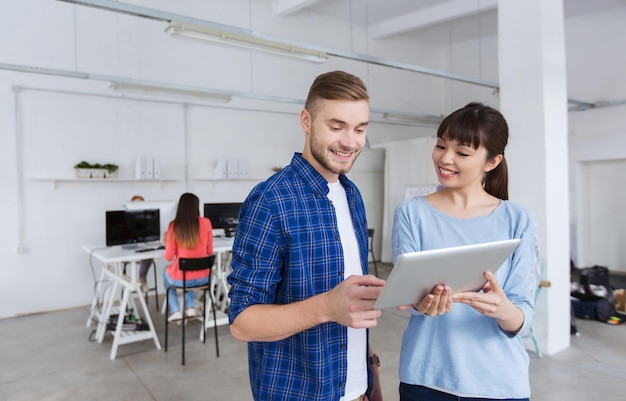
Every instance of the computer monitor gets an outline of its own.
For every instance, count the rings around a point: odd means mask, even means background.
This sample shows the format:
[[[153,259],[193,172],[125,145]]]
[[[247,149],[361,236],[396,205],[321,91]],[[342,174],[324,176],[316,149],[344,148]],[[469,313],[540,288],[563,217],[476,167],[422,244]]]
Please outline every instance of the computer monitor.
[[[170,200],[156,200],[154,201],[131,201],[124,203],[124,209],[128,211],[146,210],[157,209],[159,210],[161,237],[167,230],[170,222],[175,219],[178,205],[178,201]]]
[[[223,229],[226,235],[230,237],[232,233],[232,229],[239,223],[239,213],[242,203],[204,203],[204,217],[208,218],[211,221],[213,229]]]
[[[158,208],[149,210],[126,210],[106,211],[106,245],[109,246],[119,245],[128,246],[135,244],[153,241],[158,241],[160,238],[160,217]]]

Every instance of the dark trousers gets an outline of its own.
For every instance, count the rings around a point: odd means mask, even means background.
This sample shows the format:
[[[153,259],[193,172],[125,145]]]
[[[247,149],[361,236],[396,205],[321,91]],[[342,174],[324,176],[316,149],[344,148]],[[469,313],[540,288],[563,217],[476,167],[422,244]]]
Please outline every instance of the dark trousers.
[[[428,388],[423,386],[406,384],[407,383],[400,383],[399,391],[400,397],[400,401],[465,401],[488,400],[494,401],[493,399],[483,398],[460,397],[455,395]],[[528,397],[520,399],[499,399],[496,401],[529,401]]]

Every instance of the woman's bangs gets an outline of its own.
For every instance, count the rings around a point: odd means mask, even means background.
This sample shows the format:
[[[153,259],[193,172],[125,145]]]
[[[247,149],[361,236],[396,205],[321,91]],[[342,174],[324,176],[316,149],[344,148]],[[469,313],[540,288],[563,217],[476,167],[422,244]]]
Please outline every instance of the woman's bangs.
[[[460,144],[464,145],[468,145],[475,149],[479,148],[482,143],[482,135],[478,128],[479,127],[471,127],[467,125],[463,124],[450,124],[447,129],[442,132],[441,138],[447,141],[455,141]]]

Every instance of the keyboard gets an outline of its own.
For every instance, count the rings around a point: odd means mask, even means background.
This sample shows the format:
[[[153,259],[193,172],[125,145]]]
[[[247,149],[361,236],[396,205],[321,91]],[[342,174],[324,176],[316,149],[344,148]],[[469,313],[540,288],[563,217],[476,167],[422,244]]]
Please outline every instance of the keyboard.
[[[140,248],[136,250],[135,251],[135,252],[140,253],[152,251],[156,250],[160,250],[165,249],[165,247],[164,245],[160,245],[156,247],[154,247]]]

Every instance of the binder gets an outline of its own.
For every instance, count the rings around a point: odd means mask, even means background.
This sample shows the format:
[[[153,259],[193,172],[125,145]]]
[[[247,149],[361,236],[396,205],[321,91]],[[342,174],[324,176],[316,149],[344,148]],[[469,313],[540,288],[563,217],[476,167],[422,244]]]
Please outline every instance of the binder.
[[[229,158],[227,161],[227,175],[228,179],[237,179],[239,178],[239,174],[238,161],[237,159]]]
[[[134,172],[135,174],[135,179],[139,180],[146,179],[146,159],[141,157],[136,160]]]
[[[246,160],[240,160],[242,159],[238,160],[238,178],[242,179],[246,179],[249,178],[249,162]]]
[[[151,180],[154,178],[153,171],[153,159],[151,158],[147,158],[146,160],[145,167],[146,165],[145,170],[146,172],[145,177],[146,179]]]
[[[226,179],[227,177],[227,164],[226,159],[219,159],[215,168],[215,179]]]
[[[160,170],[160,166],[156,158],[154,158],[152,159],[153,165],[153,177],[155,180],[159,180],[161,179]]]

